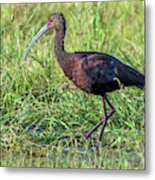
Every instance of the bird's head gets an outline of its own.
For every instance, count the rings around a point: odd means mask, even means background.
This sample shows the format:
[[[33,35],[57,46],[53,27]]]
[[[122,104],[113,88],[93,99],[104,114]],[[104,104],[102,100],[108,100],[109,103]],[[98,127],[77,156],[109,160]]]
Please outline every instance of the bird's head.
[[[56,28],[55,29],[57,32],[59,29],[63,29],[65,31],[66,28],[65,23],[65,19],[62,13],[53,13],[48,19],[47,23],[42,27],[38,33],[34,36],[26,50],[26,51],[24,55],[24,59],[25,61],[29,50],[36,40],[48,30],[52,28]]]
[[[62,13],[54,13],[49,17],[48,22],[49,23],[47,23],[49,28],[53,28],[53,27],[57,30],[58,30],[63,27],[62,26],[66,27],[65,26],[65,19]]]

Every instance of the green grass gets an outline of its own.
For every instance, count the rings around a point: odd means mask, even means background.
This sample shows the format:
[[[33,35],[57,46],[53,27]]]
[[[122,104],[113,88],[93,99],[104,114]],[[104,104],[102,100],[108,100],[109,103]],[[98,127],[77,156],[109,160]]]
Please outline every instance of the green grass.
[[[1,5],[1,26],[0,30],[1,38],[1,113],[0,121],[1,125],[1,166],[32,167],[75,168],[127,169],[144,169],[144,92],[135,88],[128,88],[109,94],[110,101],[114,104],[116,111],[114,115],[108,122],[102,142],[107,145],[103,148],[100,146],[98,151],[90,148],[92,141],[81,138],[79,143],[75,137],[95,125],[103,116],[101,98],[97,96],[87,94],[78,89],[65,77],[56,60],[54,54],[53,46],[54,38],[54,31],[49,31],[36,42],[31,49],[28,55],[27,62],[22,61],[25,50],[32,38],[47,21],[48,16],[53,12],[63,12],[67,21],[67,32],[65,40],[65,46],[67,51],[99,51],[111,54],[140,71],[144,73],[144,1],[132,1],[130,2],[100,2],[78,3],[21,4],[5,4]],[[62,135],[70,135],[71,139],[61,141]],[[99,135],[99,131],[93,134],[95,138]],[[32,128],[35,123],[36,126]]]

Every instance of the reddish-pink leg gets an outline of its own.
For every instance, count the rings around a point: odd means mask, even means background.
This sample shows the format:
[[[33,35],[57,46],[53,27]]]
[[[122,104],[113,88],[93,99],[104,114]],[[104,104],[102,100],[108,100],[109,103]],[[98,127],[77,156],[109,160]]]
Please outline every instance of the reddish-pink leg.
[[[102,96],[103,107],[104,113],[104,118],[98,123],[89,131],[85,133],[84,134],[85,137],[87,138],[91,137],[92,133],[96,130],[97,130],[100,125],[102,125],[101,132],[100,130],[99,140],[101,140],[106,124],[108,119],[112,116],[115,111],[113,106],[110,102],[106,96],[106,94],[103,98]],[[107,116],[106,104],[105,101],[106,101],[110,108],[110,112]]]

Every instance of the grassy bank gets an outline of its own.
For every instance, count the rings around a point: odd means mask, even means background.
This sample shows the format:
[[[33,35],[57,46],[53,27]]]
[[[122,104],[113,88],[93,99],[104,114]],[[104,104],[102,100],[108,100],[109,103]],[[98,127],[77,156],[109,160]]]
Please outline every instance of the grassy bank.
[[[134,169],[144,169],[144,92],[135,88],[130,88],[114,92],[109,95],[110,101],[114,104],[116,111],[114,115],[109,121],[105,130],[103,141],[104,149],[101,145],[98,153],[91,147],[94,142],[83,138],[77,140],[76,135],[82,135],[82,132],[86,131],[98,122],[103,116],[102,106],[100,97],[89,95],[76,88],[64,75],[55,58],[53,49],[54,35],[54,31],[49,31],[34,44],[28,55],[27,62],[23,63],[23,56],[26,48],[31,39],[46,22],[49,15],[53,12],[63,12],[67,21],[67,31],[65,41],[65,47],[67,51],[99,51],[108,53],[113,55],[129,65],[144,73],[144,8],[143,1],[127,2],[66,3],[26,4],[1,5],[1,69],[1,115],[0,119],[1,127],[1,166],[14,166],[70,168]],[[60,139],[65,135],[71,136],[71,139]],[[99,132],[96,132],[93,137],[97,137]]]

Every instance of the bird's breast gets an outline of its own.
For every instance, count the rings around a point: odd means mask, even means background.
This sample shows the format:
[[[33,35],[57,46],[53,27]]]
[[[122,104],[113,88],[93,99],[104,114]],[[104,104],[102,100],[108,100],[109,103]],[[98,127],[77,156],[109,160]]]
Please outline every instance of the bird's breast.
[[[83,69],[81,63],[83,62],[79,61],[75,61],[73,68],[72,66],[71,79],[76,86],[81,89],[87,92],[91,91],[90,90],[89,83],[89,78],[85,71]]]
[[[80,59],[76,57],[73,58],[68,60],[69,61],[64,61],[64,63],[60,64],[61,68],[62,68],[64,73],[66,77],[74,83],[74,85],[75,85],[79,88],[89,93],[90,93],[90,83],[89,78],[86,72],[82,67],[82,59]]]

